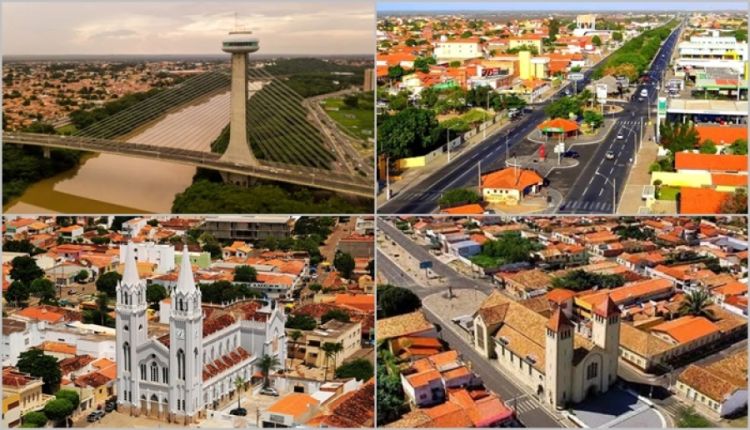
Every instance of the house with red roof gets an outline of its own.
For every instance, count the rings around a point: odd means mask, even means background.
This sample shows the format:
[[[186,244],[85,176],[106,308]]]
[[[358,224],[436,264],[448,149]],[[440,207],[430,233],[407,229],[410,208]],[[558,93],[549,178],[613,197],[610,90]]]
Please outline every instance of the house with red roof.
[[[501,204],[516,205],[520,203],[525,196],[539,192],[544,182],[543,178],[533,170],[510,167],[486,174],[481,177],[481,188],[484,201],[491,204]]]

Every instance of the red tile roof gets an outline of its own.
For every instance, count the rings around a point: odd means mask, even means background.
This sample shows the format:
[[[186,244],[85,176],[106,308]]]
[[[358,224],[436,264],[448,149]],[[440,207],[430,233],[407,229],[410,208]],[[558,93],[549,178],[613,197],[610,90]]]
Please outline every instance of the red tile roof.
[[[508,189],[523,190],[530,186],[543,184],[543,180],[535,171],[524,169],[506,168],[501,170],[482,176],[482,188],[499,189]]]
[[[717,214],[721,212],[721,206],[724,201],[730,197],[730,193],[717,191],[709,188],[703,188],[681,187],[680,194],[680,214]]]
[[[675,156],[675,169],[680,170],[696,170],[719,171],[748,171],[748,157],[744,155],[710,154],[705,154],[686,152],[678,152]]]

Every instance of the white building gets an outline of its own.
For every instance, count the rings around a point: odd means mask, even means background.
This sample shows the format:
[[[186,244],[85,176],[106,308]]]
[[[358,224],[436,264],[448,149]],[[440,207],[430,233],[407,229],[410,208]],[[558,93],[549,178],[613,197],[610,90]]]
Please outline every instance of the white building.
[[[200,290],[196,286],[187,251],[185,246],[176,289],[171,292],[169,318],[169,333],[159,337],[149,335],[147,317],[146,282],[139,278],[133,251],[127,252],[123,277],[117,288],[116,322],[117,338],[117,385],[118,411],[136,416],[144,414],[174,422],[188,423],[206,415],[206,408],[216,408],[235,392],[234,381],[238,376],[250,381],[259,359],[264,355],[274,356],[283,364],[286,358],[285,315],[279,308],[252,302],[239,303],[247,306],[210,306],[202,303]]]
[[[479,40],[475,38],[449,40],[443,36],[440,41],[435,44],[434,55],[438,61],[463,60],[483,57],[483,54]]]
[[[132,248],[135,254],[135,258],[137,262],[149,262],[157,265],[155,272],[157,274],[162,274],[170,272],[175,269],[175,257],[174,246],[163,244],[156,244],[153,242],[145,242],[143,243],[136,243],[132,244]],[[125,254],[127,251],[127,247],[119,247],[120,257],[120,261],[125,261]]]

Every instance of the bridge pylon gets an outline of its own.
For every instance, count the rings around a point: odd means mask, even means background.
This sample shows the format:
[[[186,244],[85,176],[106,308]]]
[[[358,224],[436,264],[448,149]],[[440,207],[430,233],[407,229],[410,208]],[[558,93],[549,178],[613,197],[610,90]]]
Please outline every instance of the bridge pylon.
[[[247,131],[247,111],[248,91],[247,58],[248,53],[257,51],[259,47],[258,39],[250,37],[251,31],[234,31],[223,41],[222,50],[231,54],[231,84],[230,107],[230,134],[228,146],[221,158],[222,161],[252,165],[260,165],[250,148]]]

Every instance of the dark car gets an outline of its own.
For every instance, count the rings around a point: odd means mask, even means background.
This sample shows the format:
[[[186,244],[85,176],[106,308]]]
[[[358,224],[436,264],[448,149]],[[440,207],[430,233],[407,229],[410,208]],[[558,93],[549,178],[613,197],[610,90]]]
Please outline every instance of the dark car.
[[[114,411],[116,408],[116,404],[113,402],[109,402],[109,401],[105,403],[105,406],[104,411],[107,413]]]
[[[568,150],[563,153],[563,157],[568,158],[579,158],[580,156],[580,154],[576,151],[572,150]]]
[[[102,411],[97,411],[91,412],[87,417],[87,421],[92,423],[100,420],[106,414]]]
[[[246,416],[247,414],[247,410],[244,408],[239,407],[241,408],[236,408],[232,409],[229,413],[231,415],[242,416]]]

